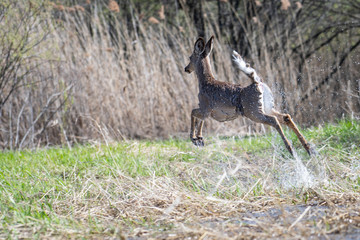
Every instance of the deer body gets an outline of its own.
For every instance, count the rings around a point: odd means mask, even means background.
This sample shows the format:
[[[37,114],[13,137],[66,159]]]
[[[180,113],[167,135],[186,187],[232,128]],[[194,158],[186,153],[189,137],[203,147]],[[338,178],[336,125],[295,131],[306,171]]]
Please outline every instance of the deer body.
[[[306,150],[310,155],[310,147],[292,120],[290,115],[277,112],[274,108],[274,102],[272,93],[269,87],[261,81],[255,70],[246,64],[238,53],[233,52],[233,59],[237,67],[252,79],[253,83],[246,87],[242,87],[238,84],[234,84],[227,82],[222,82],[215,79],[212,73],[209,56],[211,52],[213,43],[213,37],[211,37],[207,43],[200,37],[195,43],[194,50],[190,58],[190,63],[185,67],[185,71],[191,74],[195,69],[199,84],[199,92],[198,96],[199,102],[199,108],[193,109],[191,115],[191,123],[190,138],[195,145],[200,146],[204,145],[202,134],[203,123],[206,118],[211,117],[219,122],[230,121],[235,119],[240,116],[245,116],[253,121],[269,125],[275,128],[281,136],[289,152],[293,154],[292,147],[286,138],[280,125],[280,123],[284,124],[291,128],[295,133]],[[199,120],[197,132],[195,134],[195,128]]]
[[[241,106],[239,104],[239,99],[241,88],[238,86],[233,86],[226,84],[221,84],[217,81],[211,81],[201,85],[198,97],[199,99],[199,106],[205,116],[210,116],[216,120],[220,122],[229,121],[235,119],[242,114]]]

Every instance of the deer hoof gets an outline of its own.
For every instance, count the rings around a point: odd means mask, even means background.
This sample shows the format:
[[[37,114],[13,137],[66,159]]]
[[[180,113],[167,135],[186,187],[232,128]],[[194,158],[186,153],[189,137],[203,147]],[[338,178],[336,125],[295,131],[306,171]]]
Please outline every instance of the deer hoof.
[[[311,147],[310,146],[308,150],[307,148],[307,151],[310,157],[311,156],[315,156],[319,155],[319,153],[315,148]]]
[[[196,146],[201,147],[205,146],[204,145],[204,141],[202,137],[198,137],[196,138],[191,138],[192,143]]]
[[[305,142],[304,147],[307,152],[309,155],[310,156],[315,156],[319,154],[315,147],[313,146],[312,145],[312,144]]]
[[[203,147],[204,145],[204,141],[202,137],[199,137],[197,138],[198,146]]]

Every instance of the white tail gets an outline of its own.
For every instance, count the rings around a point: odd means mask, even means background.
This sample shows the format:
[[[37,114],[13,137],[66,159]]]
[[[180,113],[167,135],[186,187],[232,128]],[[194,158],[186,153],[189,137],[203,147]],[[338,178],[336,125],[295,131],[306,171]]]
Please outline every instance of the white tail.
[[[247,64],[239,54],[234,50],[233,51],[233,55],[232,53],[233,60],[238,69],[245,73],[248,76],[255,82],[259,83],[263,81],[262,80],[258,75],[255,70],[256,69],[251,68],[249,64]]]

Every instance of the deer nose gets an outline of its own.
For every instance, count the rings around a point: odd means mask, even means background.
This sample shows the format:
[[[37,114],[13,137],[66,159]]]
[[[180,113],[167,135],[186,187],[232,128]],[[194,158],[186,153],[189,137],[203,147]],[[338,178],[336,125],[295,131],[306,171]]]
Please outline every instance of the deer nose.
[[[188,66],[186,66],[184,70],[186,71],[184,72],[191,73]]]

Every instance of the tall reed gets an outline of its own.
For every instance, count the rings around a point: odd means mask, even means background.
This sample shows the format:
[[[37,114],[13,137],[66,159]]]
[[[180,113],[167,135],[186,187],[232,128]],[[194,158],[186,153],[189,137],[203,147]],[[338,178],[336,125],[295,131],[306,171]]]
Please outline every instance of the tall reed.
[[[8,103],[2,110],[0,141],[3,147],[34,147],[40,144],[70,144],[78,142],[107,139],[118,140],[132,138],[166,138],[174,136],[188,137],[191,110],[197,107],[197,90],[198,86],[196,76],[186,74],[183,69],[187,63],[197,36],[189,18],[185,15],[183,23],[187,26],[170,26],[160,21],[157,22],[141,18],[135,13],[131,16],[132,26],[135,30],[130,31],[127,19],[117,16],[116,13],[95,4],[87,11],[79,7],[65,8],[55,4],[53,10],[47,14],[47,21],[53,29],[45,42],[33,49],[47,54],[36,61],[42,63],[28,76],[32,84],[15,92]],[[336,71],[337,80],[314,93],[311,92],[329,71],[323,71],[330,67],[326,52],[321,56],[316,56],[305,62],[307,73],[302,74],[303,84],[298,85],[297,59],[287,52],[273,52],[274,45],[280,45],[284,33],[275,28],[266,34],[261,27],[256,31],[246,31],[247,37],[253,41],[249,60],[262,75],[266,83],[273,89],[278,106],[293,115],[296,122],[306,126],[335,119],[344,114],[355,115],[359,112],[359,94],[355,79],[360,74],[356,70],[356,63],[348,63],[345,71]],[[212,57],[213,70],[216,78],[222,81],[229,81],[247,85],[250,81],[232,66],[231,57],[232,49],[222,37],[214,16],[209,9],[211,5],[206,5],[209,12],[206,16],[206,36],[217,35]],[[206,134],[235,135],[263,132],[263,127],[242,118],[228,123],[218,123],[213,120],[207,120],[205,127]],[[29,61],[25,68],[37,63]],[[307,93],[310,97],[302,101]],[[39,27],[38,32],[44,31]]]

